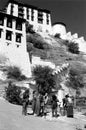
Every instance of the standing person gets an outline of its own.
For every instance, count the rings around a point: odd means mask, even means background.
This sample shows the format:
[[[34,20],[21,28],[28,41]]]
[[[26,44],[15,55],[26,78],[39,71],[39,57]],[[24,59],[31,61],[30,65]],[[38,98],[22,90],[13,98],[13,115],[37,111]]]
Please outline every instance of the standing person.
[[[29,101],[29,89],[26,89],[24,93],[23,94],[23,99],[22,112],[23,115],[27,115],[27,109]]]
[[[36,115],[39,116],[40,116],[40,96],[41,98],[40,92],[38,95],[37,93],[36,100]]]
[[[63,104],[64,116],[67,115],[67,111],[68,103],[68,99],[69,95],[65,95],[65,98],[63,98]]]
[[[54,95],[53,94],[51,103],[52,111],[52,117],[57,117],[57,105],[58,107],[57,102],[58,101],[56,96]]]
[[[46,109],[45,108],[48,100],[48,96],[46,92],[45,95],[41,95],[40,101],[41,105],[40,103],[41,109],[40,107],[41,116],[46,116]]]
[[[44,95],[40,95],[40,115],[43,116],[44,116]]]
[[[45,93],[44,100],[44,116],[46,117],[47,112],[47,108],[46,108],[48,100],[48,95],[49,94]]]
[[[60,110],[59,111],[62,116],[64,115],[63,108],[63,101],[62,101],[60,102],[59,103],[59,108]]]
[[[67,117],[73,118],[73,114],[74,116],[73,111],[73,102],[71,98],[69,97],[68,98],[67,110]]]
[[[36,96],[36,91],[33,91],[33,95],[32,106],[33,114],[36,114],[36,98],[37,94]]]

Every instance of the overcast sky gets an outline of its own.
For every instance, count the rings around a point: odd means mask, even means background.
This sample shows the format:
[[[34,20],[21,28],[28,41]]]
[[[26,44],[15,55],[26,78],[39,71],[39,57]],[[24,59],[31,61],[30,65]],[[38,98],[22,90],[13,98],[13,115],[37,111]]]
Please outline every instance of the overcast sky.
[[[47,9],[51,11],[52,23],[58,22],[62,22],[66,24],[67,26],[67,31],[71,31],[73,35],[73,33],[78,33],[79,35],[79,37],[84,36],[86,41],[86,0],[18,0],[16,1],[21,1],[25,3],[27,3],[31,5],[38,6],[38,7]],[[4,7],[4,6],[8,0],[0,0],[0,8]]]

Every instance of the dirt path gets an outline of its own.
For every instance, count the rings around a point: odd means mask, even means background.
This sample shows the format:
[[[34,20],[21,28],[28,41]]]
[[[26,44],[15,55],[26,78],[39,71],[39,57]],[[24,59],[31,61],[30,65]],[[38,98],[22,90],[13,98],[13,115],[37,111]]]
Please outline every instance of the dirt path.
[[[19,106],[13,105],[4,100],[0,99],[0,130],[76,130],[76,128],[82,128],[84,124],[83,125],[83,121],[80,120],[75,117],[74,119],[70,119],[66,117],[60,117],[57,119],[49,120],[48,118],[46,119],[40,117],[36,117],[32,115],[24,116],[22,116],[21,111],[22,110],[21,106]]]

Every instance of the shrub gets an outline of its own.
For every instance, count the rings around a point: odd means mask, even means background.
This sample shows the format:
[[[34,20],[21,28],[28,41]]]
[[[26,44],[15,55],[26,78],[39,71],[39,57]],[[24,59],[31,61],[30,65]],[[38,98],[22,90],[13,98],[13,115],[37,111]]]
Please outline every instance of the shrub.
[[[25,80],[27,78],[23,75],[22,75],[21,71],[18,67],[14,66],[9,66],[7,72],[7,78],[10,78],[18,80]]]
[[[44,49],[43,44],[40,42],[35,42],[34,45],[34,47],[40,49]]]
[[[69,40],[64,40],[63,43],[66,47],[67,46],[69,52],[76,54],[79,54],[79,48],[78,43],[67,41]]]
[[[75,54],[79,54],[79,48],[77,43],[71,42],[68,44],[68,51],[70,51],[70,52]]]
[[[29,52],[33,51],[34,48],[32,43],[28,42],[27,43],[27,52]]]
[[[31,34],[29,35],[27,35],[27,42],[29,42],[32,43],[35,48],[42,49],[49,49],[50,47],[51,46],[47,44],[40,35],[34,34],[33,35]],[[29,44],[30,43],[28,43],[28,44]]]
[[[60,40],[60,34],[58,33],[57,34],[56,33],[54,37],[56,38],[59,38]]]
[[[84,87],[83,78],[76,70],[70,69],[69,74],[69,79],[67,83],[68,83],[68,86],[74,89],[76,89],[77,93],[78,96],[80,94],[79,91],[80,93],[79,89]]]
[[[22,104],[22,100],[20,96],[21,92],[21,88],[17,86],[13,85],[12,85],[11,81],[8,86],[8,87],[5,88],[6,95],[6,99],[11,103],[21,105]]]
[[[33,25],[32,25],[27,22],[26,23],[26,33],[31,33],[32,34],[36,32],[33,30]]]

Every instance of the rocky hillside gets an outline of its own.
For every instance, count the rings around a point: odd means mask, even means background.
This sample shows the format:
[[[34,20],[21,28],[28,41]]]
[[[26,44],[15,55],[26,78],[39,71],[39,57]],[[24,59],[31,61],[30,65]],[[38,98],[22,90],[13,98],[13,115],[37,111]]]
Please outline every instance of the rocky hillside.
[[[86,55],[84,53],[80,52],[80,54],[75,54],[68,52],[68,50],[64,43],[65,41],[61,39],[52,37],[52,36],[42,34],[38,35],[40,34],[27,34],[27,40],[28,50],[32,56],[33,55],[40,56],[41,58],[45,60],[46,59],[54,63],[56,64],[54,65],[62,65],[64,63],[68,62],[73,69],[75,69],[81,73],[79,74],[85,74],[86,72]]]
[[[39,36],[39,34],[27,34],[27,42],[28,50],[31,55],[39,56],[40,58],[44,60],[48,60],[54,63],[55,63],[56,66],[60,66],[64,63],[68,63],[70,64],[70,68],[71,68],[76,71],[82,76],[83,76],[84,86],[85,86],[82,90],[81,88],[82,94],[80,95],[85,96],[86,94],[86,79],[85,81],[86,77],[86,54],[85,54],[81,52],[78,54],[74,54],[69,52],[66,45],[64,43],[65,41],[61,39],[52,37],[53,36],[42,34],[42,32]]]

